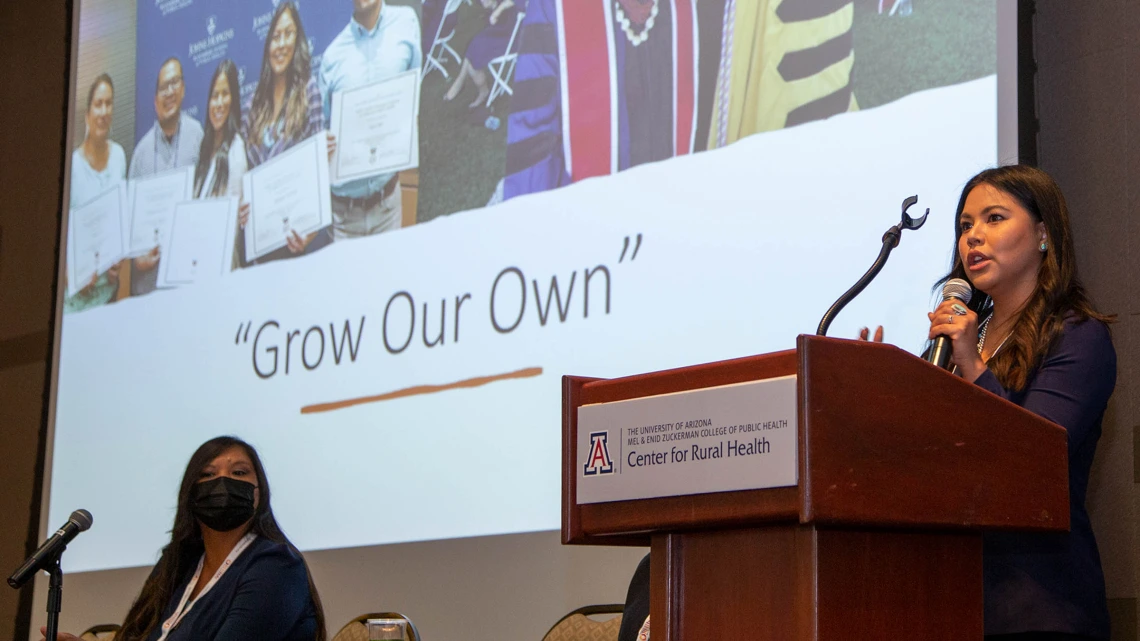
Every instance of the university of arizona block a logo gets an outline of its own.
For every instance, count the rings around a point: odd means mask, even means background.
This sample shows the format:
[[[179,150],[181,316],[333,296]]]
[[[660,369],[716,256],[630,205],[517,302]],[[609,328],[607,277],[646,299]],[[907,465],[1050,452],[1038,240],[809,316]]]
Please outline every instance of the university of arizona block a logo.
[[[613,464],[608,449],[608,431],[590,432],[590,450],[584,470],[584,475],[588,476],[602,474],[609,474],[613,473]]]

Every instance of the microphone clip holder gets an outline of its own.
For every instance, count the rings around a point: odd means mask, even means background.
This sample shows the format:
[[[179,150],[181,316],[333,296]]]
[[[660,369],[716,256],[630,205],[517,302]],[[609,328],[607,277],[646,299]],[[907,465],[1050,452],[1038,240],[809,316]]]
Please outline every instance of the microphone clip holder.
[[[882,247],[878,256],[875,261],[865,274],[827,310],[819,324],[816,334],[820,336],[825,336],[833,320],[844,307],[859,294],[878,274],[885,264],[892,250],[899,244],[903,230],[916,230],[922,227],[930,213],[929,207],[920,218],[915,219],[909,215],[908,209],[916,203],[919,198],[915,195],[907,198],[902,203],[901,221],[887,230],[882,237]]]
[[[61,560],[63,548],[46,565],[45,570],[49,575],[49,583],[47,605],[46,639],[53,639],[57,638],[62,601],[62,593],[63,573],[61,567]]]

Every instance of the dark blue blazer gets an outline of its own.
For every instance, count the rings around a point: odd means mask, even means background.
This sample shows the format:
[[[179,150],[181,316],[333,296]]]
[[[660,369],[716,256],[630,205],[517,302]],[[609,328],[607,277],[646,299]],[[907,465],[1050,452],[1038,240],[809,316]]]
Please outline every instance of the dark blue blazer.
[[[302,559],[286,545],[260,537],[243,551],[216,584],[205,594],[167,637],[167,641],[311,641],[315,639],[317,622],[306,569]],[[180,582],[164,611],[159,626],[148,635],[148,641],[156,641],[161,633],[161,623],[174,613],[186,587],[193,576],[192,570]]]
[[[1116,382],[1116,355],[1107,326],[1094,319],[1080,323],[1069,319],[1057,343],[1029,379],[1026,389],[1018,393],[1004,389],[991,371],[985,371],[975,384],[1067,429],[1071,532],[1059,534],[1019,533],[989,533],[984,536],[984,609],[986,635],[1037,631],[1062,632],[1109,640],[1109,621],[1102,568],[1085,503],[1090,471],[1107,403]],[[970,417],[983,422],[986,417]]]

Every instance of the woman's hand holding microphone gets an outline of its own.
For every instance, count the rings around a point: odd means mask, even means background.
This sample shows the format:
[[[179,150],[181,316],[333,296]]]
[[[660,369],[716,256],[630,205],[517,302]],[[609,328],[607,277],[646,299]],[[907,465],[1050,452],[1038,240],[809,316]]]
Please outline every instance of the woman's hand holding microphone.
[[[978,315],[965,306],[972,294],[969,283],[959,280],[950,280],[943,289],[944,299],[933,312],[927,314],[930,324],[928,338],[933,341],[943,336],[950,341],[950,363],[956,366],[960,375],[969,382],[974,382],[987,368],[977,349],[978,337]],[[859,339],[865,341],[883,342],[883,329],[880,325],[873,333],[866,326],[859,331]]]
[[[976,347],[978,340],[978,321],[977,314],[970,310],[958,299],[946,299],[928,316],[931,324],[928,337],[931,341],[940,336],[946,336],[952,344],[951,361],[965,380],[972,382],[985,371],[986,367],[979,354]]]

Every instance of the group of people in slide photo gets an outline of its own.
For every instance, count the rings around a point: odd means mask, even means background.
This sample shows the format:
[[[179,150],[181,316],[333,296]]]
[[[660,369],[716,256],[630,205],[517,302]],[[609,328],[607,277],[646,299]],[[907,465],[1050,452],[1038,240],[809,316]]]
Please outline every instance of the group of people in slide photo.
[[[880,45],[860,56],[859,37],[874,38],[891,17],[855,1],[618,0],[603,11],[567,11],[561,0],[276,0],[272,6],[211,0],[163,0],[138,4],[135,24],[112,20],[115,8],[131,8],[136,0],[108,0],[82,13],[81,20],[105,23],[104,33],[80,42],[74,153],[71,157],[65,312],[77,312],[129,297],[206,280],[242,268],[311,254],[342,240],[369,236],[655,161],[722,147],[743,137],[881,105],[923,88],[947,85],[994,73],[993,52],[979,51],[950,65],[912,60],[901,74],[893,53]],[[966,9],[943,15],[932,5],[924,22],[908,17],[916,37],[936,31],[966,40],[994,9],[982,0],[963,0]],[[115,124],[116,111],[127,109],[135,130]],[[608,40],[607,61],[593,55],[594,43]],[[108,51],[123,46],[131,65]]]

